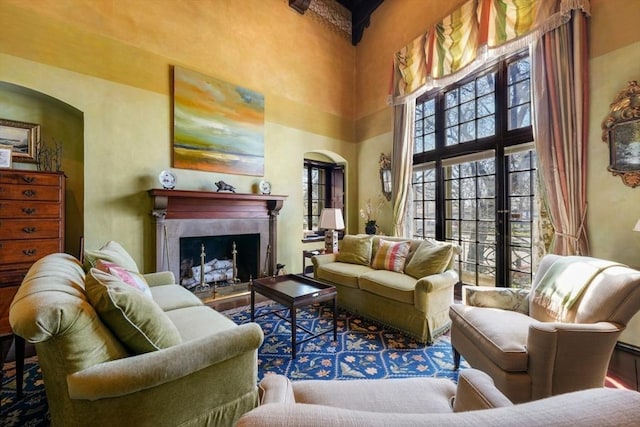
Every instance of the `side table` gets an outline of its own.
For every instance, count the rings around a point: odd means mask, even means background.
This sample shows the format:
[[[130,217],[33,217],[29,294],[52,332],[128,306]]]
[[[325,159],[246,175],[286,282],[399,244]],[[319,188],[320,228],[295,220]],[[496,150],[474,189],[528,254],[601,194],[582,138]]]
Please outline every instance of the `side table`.
[[[23,388],[24,363],[25,343],[23,338],[13,334],[9,321],[9,308],[18,289],[18,286],[13,286],[9,287],[0,287],[0,385],[3,373],[1,369],[12,343],[15,342],[16,378],[16,391],[18,399],[22,398]]]
[[[313,272],[313,267],[312,265],[308,267],[306,265],[306,260],[311,258],[316,255],[322,254],[325,252],[324,249],[318,249],[314,250],[303,250],[302,255],[302,274],[308,274]]]

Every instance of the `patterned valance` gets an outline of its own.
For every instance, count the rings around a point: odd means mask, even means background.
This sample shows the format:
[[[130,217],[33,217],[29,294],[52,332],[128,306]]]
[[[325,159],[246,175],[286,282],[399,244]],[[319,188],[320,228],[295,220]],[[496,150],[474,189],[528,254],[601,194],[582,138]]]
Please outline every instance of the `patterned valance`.
[[[470,0],[395,54],[394,59],[393,94],[394,104],[404,103],[406,99],[418,96],[434,87],[444,86],[457,80],[492,59],[527,46],[542,34],[562,24],[570,18],[572,10],[581,9],[584,13],[589,14],[589,0]]]

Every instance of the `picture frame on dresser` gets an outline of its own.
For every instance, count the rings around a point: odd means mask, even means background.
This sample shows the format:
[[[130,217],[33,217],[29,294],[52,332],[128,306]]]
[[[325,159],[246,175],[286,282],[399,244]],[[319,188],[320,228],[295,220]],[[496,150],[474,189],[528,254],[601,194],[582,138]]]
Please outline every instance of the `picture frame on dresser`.
[[[28,162],[32,163],[36,162],[36,148],[37,144],[40,139],[40,125],[38,124],[18,121],[5,119],[0,119],[0,144],[12,147],[12,160],[18,162]]]
[[[5,169],[10,169],[12,166],[12,146],[6,145],[0,145],[0,168]]]

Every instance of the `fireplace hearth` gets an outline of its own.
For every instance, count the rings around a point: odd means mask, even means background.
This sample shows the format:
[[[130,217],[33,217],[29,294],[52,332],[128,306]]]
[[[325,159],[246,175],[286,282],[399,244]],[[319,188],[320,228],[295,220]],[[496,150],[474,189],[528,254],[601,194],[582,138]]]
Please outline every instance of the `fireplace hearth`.
[[[154,203],[152,214],[155,223],[156,271],[171,270],[178,282],[202,297],[204,293],[196,291],[201,282],[201,269],[204,264],[204,279],[210,288],[204,294],[209,293],[211,298],[231,296],[247,292],[247,283],[252,279],[274,274],[276,270],[277,249],[277,216],[287,196],[154,189],[148,191]],[[233,260],[234,242],[236,254],[235,273]],[[206,255],[201,258],[202,251]]]

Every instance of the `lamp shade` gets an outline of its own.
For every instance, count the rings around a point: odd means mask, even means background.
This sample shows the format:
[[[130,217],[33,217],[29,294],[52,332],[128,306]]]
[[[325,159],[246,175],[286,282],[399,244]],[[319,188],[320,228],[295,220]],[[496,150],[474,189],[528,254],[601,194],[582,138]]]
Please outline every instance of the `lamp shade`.
[[[321,211],[321,214],[318,226],[320,228],[331,230],[341,230],[345,228],[343,219],[341,209],[337,208],[326,208]]]

